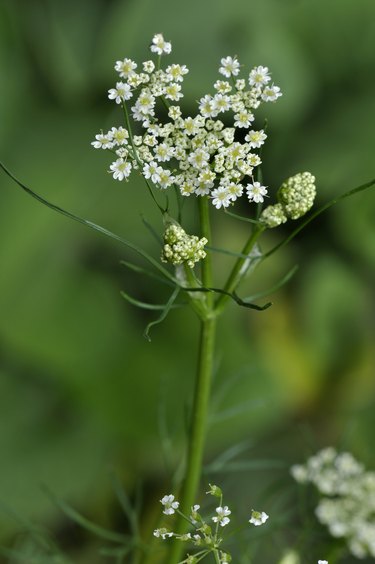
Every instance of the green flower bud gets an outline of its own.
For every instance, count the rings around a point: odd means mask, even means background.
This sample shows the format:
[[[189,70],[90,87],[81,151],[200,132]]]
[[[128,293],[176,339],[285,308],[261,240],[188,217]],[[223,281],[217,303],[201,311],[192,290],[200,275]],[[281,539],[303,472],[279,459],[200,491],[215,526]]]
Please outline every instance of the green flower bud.
[[[186,263],[190,268],[194,267],[195,263],[204,258],[206,255],[204,248],[208,241],[205,237],[199,239],[199,237],[192,235],[188,235],[180,225],[176,222],[170,222],[167,226],[164,235],[164,245],[162,250],[161,259],[164,262],[169,262],[175,265]]]
[[[285,214],[282,204],[278,203],[278,204],[268,206],[268,207],[263,210],[260,216],[260,221],[265,227],[269,228],[273,228],[278,226],[287,221],[287,217]]]
[[[219,487],[215,485],[209,484],[210,488],[208,492],[206,492],[207,494],[212,495],[219,498],[222,497],[222,491]]]
[[[297,219],[301,217],[309,211],[313,204],[316,194],[315,178],[310,172],[305,172],[303,173],[299,173],[285,181],[281,186],[278,192],[278,198],[279,202],[283,207],[286,216],[292,219]]]

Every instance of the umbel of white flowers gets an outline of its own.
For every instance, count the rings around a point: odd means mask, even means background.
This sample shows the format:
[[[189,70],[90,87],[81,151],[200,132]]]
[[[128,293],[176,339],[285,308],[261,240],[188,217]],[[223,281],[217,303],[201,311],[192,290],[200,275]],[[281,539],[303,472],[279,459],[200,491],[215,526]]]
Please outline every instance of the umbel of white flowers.
[[[116,157],[108,170],[116,180],[127,181],[133,170],[138,171],[151,189],[163,190],[173,187],[184,197],[207,197],[216,209],[228,208],[245,193],[250,203],[262,204],[268,196],[268,188],[256,180],[257,167],[262,163],[260,151],[267,137],[264,129],[254,129],[255,112],[261,104],[276,101],[282,94],[279,87],[273,84],[268,67],[257,66],[240,79],[241,66],[237,57],[228,56],[221,59],[219,73],[223,76],[213,84],[214,93],[206,94],[201,98],[195,115],[185,117],[179,103],[183,96],[182,87],[185,76],[189,71],[185,64],[171,64],[162,69],[161,58],[171,53],[172,45],[159,33],[152,38],[150,49],[156,60],[145,60],[139,70],[136,62],[128,58],[116,61],[115,68],[119,76],[116,86],[108,91],[108,98],[122,107],[126,123],[97,134],[92,144],[97,149],[105,149]],[[264,228],[275,228],[290,219],[298,219],[311,208],[316,192],[313,175],[306,172],[295,175],[284,182],[277,193],[278,202],[264,209],[258,220]],[[177,265],[185,262],[191,267],[205,256],[203,239],[188,235],[177,225],[166,227],[162,260]],[[135,135],[131,117],[138,129]]]
[[[155,62],[151,60],[144,61],[139,72],[137,63],[127,58],[116,62],[115,69],[120,75],[115,87],[109,90],[108,97],[124,108],[126,126],[112,127],[108,132],[98,134],[92,144],[95,148],[108,150],[116,156],[110,167],[110,172],[118,181],[127,180],[133,170],[137,170],[157,188],[163,190],[175,185],[183,196],[208,196],[217,209],[228,207],[245,192],[250,202],[262,203],[269,190],[254,179],[255,169],[262,163],[258,152],[267,137],[263,129],[254,129],[252,125],[255,119],[254,111],[263,103],[275,102],[282,94],[279,87],[272,84],[269,69],[262,66],[254,67],[244,78],[240,78],[240,64],[237,58],[228,56],[221,59],[219,71],[223,78],[213,83],[214,93],[204,95],[199,101],[197,114],[184,117],[179,102],[183,98],[182,87],[185,75],[189,72],[186,65],[172,64],[163,69],[160,64],[161,56],[172,52],[171,43],[164,40],[162,34],[155,34],[149,49],[158,56]],[[130,116],[144,129],[140,135],[134,135],[130,123]],[[226,126],[219,117],[225,117]]]
[[[316,509],[316,514],[319,521],[327,527],[332,536],[346,539],[350,552],[357,558],[375,557],[375,472],[365,470],[364,466],[360,463],[349,452],[338,453],[330,447],[319,452],[307,460],[306,465],[296,465],[291,468],[292,476],[300,483],[313,483],[322,496]]]
[[[210,484],[210,489],[206,493],[220,499],[219,504],[215,510],[215,514],[207,519],[203,518],[199,505],[197,504],[192,507],[189,516],[184,515],[185,519],[190,522],[192,531],[184,534],[178,534],[164,527],[154,530],[154,536],[163,540],[171,538],[186,542],[197,548],[200,551],[194,555],[188,555],[182,562],[186,564],[194,564],[202,560],[204,557],[209,555],[212,551],[216,551],[218,557],[221,564],[228,563],[232,561],[231,555],[227,551],[220,549],[224,539],[219,535],[219,529],[223,530],[230,522],[231,511],[227,505],[223,505],[223,495],[221,490],[218,486]],[[170,516],[177,512],[181,514],[179,510],[179,503],[172,494],[164,496],[160,501],[163,506],[163,514]],[[260,526],[264,524],[269,517],[264,511],[259,512],[252,510],[249,523],[256,526]],[[213,525],[208,524],[212,521]]]

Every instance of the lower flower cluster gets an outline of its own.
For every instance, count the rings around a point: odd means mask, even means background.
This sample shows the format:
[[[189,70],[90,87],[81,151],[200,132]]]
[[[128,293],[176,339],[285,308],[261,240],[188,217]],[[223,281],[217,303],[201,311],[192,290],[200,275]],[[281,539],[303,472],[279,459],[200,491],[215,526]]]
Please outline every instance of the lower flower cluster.
[[[181,513],[179,509],[179,503],[172,494],[165,495],[160,501],[164,508],[163,513],[168,516],[177,512],[185,518],[190,524],[193,530],[184,534],[178,534],[164,527],[154,530],[154,536],[163,540],[174,538],[180,541],[188,542],[198,550],[195,554],[188,554],[180,564],[194,564],[202,560],[211,553],[215,554],[216,558],[220,564],[225,564],[232,561],[232,557],[226,550],[222,550],[221,546],[223,542],[223,538],[219,532],[230,523],[230,519],[231,511],[227,505],[223,505],[223,497],[221,489],[218,486],[210,484],[210,490],[206,493],[220,499],[219,504],[215,510],[215,514],[206,519],[203,518],[198,504],[193,506],[188,516]],[[249,523],[255,526],[259,526],[265,523],[269,517],[264,511],[258,511],[252,510]]]
[[[322,495],[316,510],[316,514],[319,521],[327,527],[332,536],[346,540],[350,551],[357,558],[375,557],[375,472],[367,471],[349,452],[337,453],[334,448],[329,447],[309,458],[305,465],[296,465],[291,468],[292,476],[300,483],[313,483]]]

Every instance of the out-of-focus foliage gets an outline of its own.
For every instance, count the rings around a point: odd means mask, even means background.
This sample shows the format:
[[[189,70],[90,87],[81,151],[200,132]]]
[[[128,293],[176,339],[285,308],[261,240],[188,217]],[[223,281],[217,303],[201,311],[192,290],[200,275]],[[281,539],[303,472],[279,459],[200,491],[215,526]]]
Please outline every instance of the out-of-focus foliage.
[[[316,176],[320,203],[375,176],[373,118],[375,111],[374,49],[375,11],[374,1],[241,0],[206,2],[91,0],[74,2],[5,0],[0,4],[0,157],[20,178],[48,199],[146,246],[156,257],[160,251],[142,223],[140,212],[160,230],[161,224],[140,181],[117,183],[106,174],[107,156],[89,147],[95,132],[121,123],[121,113],[105,97],[115,81],[114,60],[128,56],[139,61],[149,58],[147,45],[154,32],[163,32],[174,48],[170,60],[189,66],[184,103],[187,111],[194,110],[196,100],[212,89],[221,56],[237,54],[243,66],[268,65],[285,96],[274,106],[267,105],[270,135],[263,155],[265,184],[275,189],[294,172],[309,170]],[[113,521],[112,498],[107,469],[114,464],[131,490],[138,479],[145,480],[151,511],[159,495],[159,479],[165,479],[158,427],[168,427],[173,441],[172,462],[179,460],[183,443],[187,397],[191,395],[196,349],[197,322],[190,311],[174,310],[166,322],[155,330],[150,344],[141,337],[150,316],[133,309],[120,298],[121,288],[146,301],[159,302],[166,297],[165,290],[118,265],[121,259],[134,260],[129,251],[39,206],[2,175],[0,179],[0,415],[0,502],[18,514],[51,524],[64,537],[64,522],[39,487],[41,482],[105,524]],[[249,459],[272,455],[291,462],[300,461],[311,448],[341,441],[370,467],[375,467],[372,443],[375,385],[374,317],[375,199],[372,191],[357,195],[320,218],[290,246],[263,265],[242,292],[262,290],[298,262],[300,269],[288,287],[273,297],[274,307],[262,313],[239,310],[234,304],[221,321],[208,458],[245,438],[257,445],[248,454]],[[247,226],[216,212],[214,245],[238,251],[246,237]],[[228,478],[228,487],[247,488],[250,506],[266,478],[244,471],[234,479]],[[21,527],[0,504],[0,540],[4,542]],[[219,280],[230,260],[216,261]],[[75,561],[92,562],[90,553],[81,551]]]

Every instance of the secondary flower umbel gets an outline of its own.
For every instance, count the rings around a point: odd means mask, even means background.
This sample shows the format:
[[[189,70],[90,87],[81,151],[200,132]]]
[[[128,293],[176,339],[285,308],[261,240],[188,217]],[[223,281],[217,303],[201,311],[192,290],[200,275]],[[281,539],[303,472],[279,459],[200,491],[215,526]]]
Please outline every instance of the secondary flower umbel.
[[[184,518],[191,523],[192,531],[182,534],[175,533],[166,528],[159,528],[154,531],[154,536],[163,540],[174,538],[181,541],[186,542],[197,548],[200,551],[194,555],[189,555],[181,562],[195,564],[213,552],[216,561],[222,564],[229,563],[232,559],[230,554],[222,549],[223,538],[219,534],[230,522],[231,511],[227,505],[223,505],[223,496],[222,491],[218,486],[210,484],[210,489],[205,493],[221,500],[220,504],[215,510],[215,515],[211,516],[209,521],[203,517],[200,511],[200,505],[194,505],[191,509],[190,516],[185,515]],[[165,508],[163,514],[172,515],[179,506],[173,495],[166,495],[160,501]],[[263,524],[268,520],[268,515],[264,512],[259,512],[252,510],[249,522],[257,527]],[[214,528],[209,524],[210,520],[215,524]],[[180,515],[184,514],[179,511]]]

